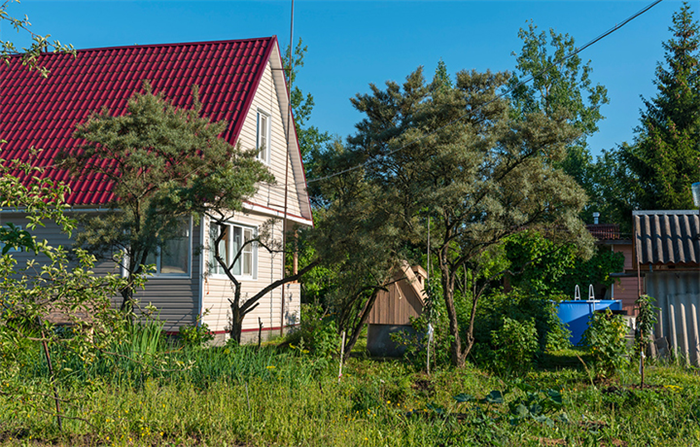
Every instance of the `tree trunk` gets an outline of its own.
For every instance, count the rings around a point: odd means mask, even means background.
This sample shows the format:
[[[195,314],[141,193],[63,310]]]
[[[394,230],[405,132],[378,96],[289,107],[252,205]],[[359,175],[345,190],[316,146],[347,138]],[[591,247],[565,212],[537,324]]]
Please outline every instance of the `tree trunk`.
[[[450,348],[452,362],[455,367],[464,367],[466,356],[462,351],[462,341],[459,332],[459,326],[454,301],[454,279],[449,268],[443,260],[439,258],[441,274],[441,280],[443,288],[443,297],[445,302],[449,325],[450,334],[452,337]]]
[[[128,320],[131,321],[133,315],[135,304],[133,296],[134,294],[133,288],[129,285],[121,289],[120,292],[122,296],[122,303],[120,307],[120,311],[127,316]]]
[[[231,312],[230,327],[229,332],[230,338],[238,344],[241,344],[241,339],[242,325],[245,315],[242,311],[240,304],[240,295],[241,293],[239,284],[234,284],[234,300],[229,299]]]
[[[375,290],[365,304],[360,314],[359,323],[352,328],[350,328],[350,338],[348,339],[344,348],[344,360],[348,359],[351,351],[359,338],[362,328],[365,323],[372,308],[378,296],[379,290]]]

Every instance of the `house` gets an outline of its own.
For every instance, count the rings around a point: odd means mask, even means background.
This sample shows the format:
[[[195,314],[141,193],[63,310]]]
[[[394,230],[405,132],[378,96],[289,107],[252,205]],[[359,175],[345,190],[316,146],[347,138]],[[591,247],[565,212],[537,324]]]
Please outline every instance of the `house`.
[[[78,50],[76,55],[44,54],[38,63],[51,71],[47,79],[23,67],[19,58],[13,57],[0,68],[0,132],[4,140],[2,156],[5,160],[17,159],[47,169],[43,175],[68,183],[73,192],[67,199],[71,212],[101,213],[112,198],[110,183],[96,175],[85,178],[72,178],[68,172],[52,167],[54,159],[61,151],[75,149],[80,143],[71,137],[77,124],[85,121],[91,113],[105,107],[117,114],[125,108],[128,99],[148,79],[155,93],[161,93],[177,107],[191,106],[191,87],[197,84],[204,115],[215,121],[225,120],[229,125],[222,138],[247,150],[262,147],[259,157],[276,178],[276,184],[261,185],[256,195],[245,204],[246,213],[235,214],[230,218],[229,246],[254,235],[265,221],[276,219],[270,233],[280,241],[283,232],[295,225],[312,226],[312,215],[306,188],[305,175],[293,122],[289,122],[289,98],[277,37],[242,40],[132,46]],[[199,224],[186,222],[180,239],[173,241],[169,256],[156,256],[157,271],[137,297],[143,303],[151,303],[158,308],[166,330],[176,332],[181,325],[193,325],[199,318],[223,340],[226,333],[232,288],[228,279],[211,267],[210,226],[206,219]],[[243,339],[257,338],[260,321],[267,336],[297,324],[300,308],[300,284],[288,284],[270,292],[244,321]],[[243,285],[243,296],[250,296],[284,275],[282,254],[270,254],[254,246],[244,252],[237,270]],[[71,241],[54,227],[48,226],[36,232],[37,237],[56,245],[69,245]],[[22,210],[0,210],[0,224],[23,224]],[[98,272],[114,271],[115,265],[105,261],[98,265]],[[29,151],[32,147],[44,149],[36,155]],[[29,254],[17,253],[20,258]]]
[[[671,211],[633,211],[634,241],[634,262],[638,277],[640,292],[656,298],[656,304],[660,309],[655,330],[655,338],[670,346],[675,352],[696,365],[700,365],[700,339],[698,311],[700,306],[700,217],[697,210],[675,210]]]
[[[597,300],[607,300],[612,299],[621,301],[622,309],[628,316],[636,316],[636,306],[635,302],[638,297],[637,276],[633,261],[633,243],[629,234],[621,234],[618,224],[602,224],[597,222],[597,217],[594,212],[594,224],[585,225],[587,229],[596,240],[596,245],[616,253],[621,253],[624,257],[624,263],[623,270],[619,272],[613,272],[609,275],[616,281],[608,288],[600,284],[594,284],[594,293]],[[581,292],[583,296],[587,294],[587,285],[583,284]]]

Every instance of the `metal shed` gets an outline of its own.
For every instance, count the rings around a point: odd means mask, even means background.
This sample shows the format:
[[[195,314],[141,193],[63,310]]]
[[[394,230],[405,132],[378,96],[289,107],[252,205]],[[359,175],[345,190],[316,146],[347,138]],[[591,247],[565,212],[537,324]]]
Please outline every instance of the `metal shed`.
[[[698,321],[698,308],[700,308],[700,216],[697,210],[674,210],[670,211],[633,211],[635,263],[637,267],[639,292],[648,294],[656,299],[656,304],[660,309],[655,335],[657,339],[665,338],[674,352],[693,364],[700,365],[700,337]]]

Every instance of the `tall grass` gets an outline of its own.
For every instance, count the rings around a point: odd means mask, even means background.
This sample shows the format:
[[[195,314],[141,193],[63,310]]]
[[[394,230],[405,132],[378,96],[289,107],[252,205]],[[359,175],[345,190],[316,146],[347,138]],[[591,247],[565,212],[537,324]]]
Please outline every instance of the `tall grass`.
[[[121,350],[122,356],[106,354],[90,364],[76,357],[61,364],[74,366],[61,383],[62,396],[71,402],[64,406],[68,418],[64,434],[58,432],[51,418],[41,411],[19,412],[20,404],[0,393],[0,445],[30,445],[37,438],[56,445],[161,445],[332,446],[567,445],[688,445],[700,443],[700,382],[696,371],[674,366],[651,366],[647,382],[655,387],[641,390],[629,387],[636,379],[633,369],[625,373],[626,382],[595,383],[590,380],[580,362],[563,362],[554,370],[534,371],[516,378],[503,378],[473,367],[458,370],[442,368],[428,377],[404,362],[351,358],[339,383],[336,365],[310,357],[295,350],[281,352],[273,347],[258,349],[246,346],[203,349],[179,349],[150,334],[134,332]],[[539,420],[533,406],[516,418],[521,402],[545,402],[549,388],[561,391],[562,405],[543,412]],[[40,355],[26,353],[38,363],[25,365],[25,380],[44,380]],[[503,403],[484,400],[494,389],[502,393]],[[147,350],[157,344],[157,352]]]

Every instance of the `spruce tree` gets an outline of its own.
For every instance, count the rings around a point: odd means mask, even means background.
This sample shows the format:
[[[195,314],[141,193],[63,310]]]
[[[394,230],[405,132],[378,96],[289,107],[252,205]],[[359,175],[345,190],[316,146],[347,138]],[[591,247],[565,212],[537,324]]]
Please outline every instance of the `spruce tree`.
[[[649,100],[645,100],[634,145],[622,148],[624,160],[637,179],[640,188],[635,205],[643,209],[694,209],[690,185],[700,179],[700,155],[698,145],[700,141],[700,79],[698,69],[699,28],[688,3],[684,3],[681,9],[673,15],[673,26],[669,28],[673,35],[663,46],[665,50],[665,64],[658,63],[655,82],[658,90],[657,96]]]

